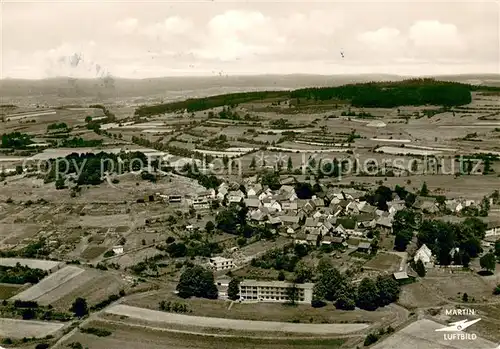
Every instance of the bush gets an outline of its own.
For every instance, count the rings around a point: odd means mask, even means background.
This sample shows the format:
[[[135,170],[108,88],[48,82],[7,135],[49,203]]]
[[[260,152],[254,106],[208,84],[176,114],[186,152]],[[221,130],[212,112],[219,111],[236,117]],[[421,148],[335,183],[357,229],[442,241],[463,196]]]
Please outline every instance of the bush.
[[[364,346],[368,346],[378,341],[379,337],[378,335],[374,333],[371,333],[367,335],[364,342]]]
[[[47,349],[51,346],[47,343],[40,343],[36,345],[35,348],[36,349]]]
[[[326,306],[326,302],[322,300],[318,299],[313,299],[311,302],[311,306],[314,308],[320,308]]]
[[[83,333],[91,334],[100,337],[104,337],[108,336],[112,334],[110,331],[98,328],[90,327],[86,328],[82,328],[79,330]]]
[[[497,285],[493,291],[493,294],[496,295],[500,295],[500,284],[498,285]]]

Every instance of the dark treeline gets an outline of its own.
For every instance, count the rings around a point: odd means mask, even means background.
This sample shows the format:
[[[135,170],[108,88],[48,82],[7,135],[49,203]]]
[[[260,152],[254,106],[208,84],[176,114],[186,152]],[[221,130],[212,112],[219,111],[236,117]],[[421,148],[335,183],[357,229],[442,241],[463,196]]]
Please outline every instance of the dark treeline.
[[[31,136],[18,132],[14,132],[12,133],[6,134],[2,134],[0,147],[3,148],[23,149],[25,148],[30,144],[32,144]]]
[[[60,171],[66,174],[77,174],[79,168],[81,172],[75,183],[82,185],[97,185],[103,182],[102,172],[120,172],[141,171],[148,163],[148,159],[144,153],[140,152],[133,152],[116,154],[101,152],[96,154],[92,153],[81,154],[73,153],[65,157],[70,167],[67,170],[64,163],[60,163],[58,168],[55,164],[56,160],[51,158],[51,170],[44,179],[46,183],[53,182],[56,178],[56,167]]]
[[[353,106],[358,107],[377,107],[390,108],[405,105],[434,105],[451,106],[467,104],[471,102],[471,86],[452,82],[437,81],[432,79],[413,79],[399,82],[378,83],[374,82],[362,84],[354,84],[337,87],[323,88],[308,88],[296,90],[291,93],[291,98],[300,98],[313,99],[322,101],[335,99],[338,100],[350,101]]]
[[[0,283],[17,284],[23,285],[21,284],[29,283],[36,284],[47,275],[46,271],[39,269],[32,269],[28,267],[23,266],[18,263],[15,267],[0,266]]]
[[[496,90],[496,88],[477,86],[454,82],[440,81],[432,79],[411,79],[398,82],[374,82],[331,87],[304,88],[291,91],[266,91],[226,94],[200,98],[193,98],[182,101],[153,105],[144,105],[136,109],[135,116],[144,117],[170,112],[185,110],[189,112],[198,111],[229,105],[236,105],[242,103],[273,98],[296,99],[313,99],[319,101],[336,100],[349,101],[354,107],[395,107],[405,105],[427,105],[456,106],[471,103],[471,91],[485,91]]]
[[[183,101],[147,106],[140,106],[135,112],[135,116],[144,117],[170,112],[174,112],[186,109],[189,112],[199,111],[227,105],[236,105],[242,103],[271,98],[285,97],[290,93],[287,91],[261,91],[257,92],[249,92],[226,94],[202,98],[193,98]]]

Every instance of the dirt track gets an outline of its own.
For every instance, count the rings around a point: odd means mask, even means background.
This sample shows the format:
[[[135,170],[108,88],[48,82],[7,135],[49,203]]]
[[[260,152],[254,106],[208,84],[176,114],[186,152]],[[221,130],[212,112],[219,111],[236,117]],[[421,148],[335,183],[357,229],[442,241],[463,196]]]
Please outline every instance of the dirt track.
[[[116,304],[105,310],[106,313],[154,322],[159,322],[184,325],[237,330],[254,331],[270,331],[294,333],[334,334],[345,334],[360,331],[367,328],[368,324],[301,324],[277,322],[265,321],[254,321],[204,317],[183,315],[156,311],[130,306],[120,304]]]

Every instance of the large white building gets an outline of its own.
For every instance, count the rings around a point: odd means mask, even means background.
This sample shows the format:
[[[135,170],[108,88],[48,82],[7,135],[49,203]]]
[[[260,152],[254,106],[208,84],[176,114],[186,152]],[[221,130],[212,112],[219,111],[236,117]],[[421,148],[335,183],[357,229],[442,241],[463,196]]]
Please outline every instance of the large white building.
[[[288,301],[288,289],[294,286],[294,284],[286,281],[267,281],[245,280],[240,283],[240,300],[245,301],[280,302],[284,302]],[[312,300],[313,289],[314,283],[305,283],[303,284],[295,284],[297,291],[297,303],[310,303]]]
[[[234,263],[233,259],[221,257],[214,257],[210,258],[209,263],[210,267],[215,271],[229,270],[230,269],[234,268]]]

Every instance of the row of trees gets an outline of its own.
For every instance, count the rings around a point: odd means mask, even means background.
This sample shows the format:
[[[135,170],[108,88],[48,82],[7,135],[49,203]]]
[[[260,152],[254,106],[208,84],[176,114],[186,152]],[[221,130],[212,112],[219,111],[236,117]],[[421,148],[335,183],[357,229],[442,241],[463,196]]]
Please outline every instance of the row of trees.
[[[412,79],[399,82],[376,82],[346,85],[337,87],[313,88],[308,88],[296,90],[291,93],[291,98],[303,98],[323,101],[328,100],[343,100],[350,101],[353,106],[358,107],[375,107],[390,108],[405,105],[431,105],[454,106],[470,103],[471,99],[470,87],[468,85],[451,82],[437,81],[433,79]]]
[[[0,266],[0,283],[19,284],[31,283],[33,284],[37,283],[47,275],[46,271],[39,269],[32,269],[26,266],[22,266],[18,262],[14,267]]]
[[[337,100],[350,101],[354,107],[385,107],[390,108],[405,105],[429,105],[454,106],[470,103],[472,86],[460,83],[439,81],[432,79],[412,79],[398,82],[377,82],[353,84],[336,87],[305,88],[292,91],[263,91],[225,94],[201,98],[192,98],[183,101],[138,107],[135,112],[136,117],[142,117],[186,110],[189,112],[205,110],[225,106],[233,106],[243,103],[273,98],[288,99],[292,98],[297,100],[297,104],[300,104],[300,99],[314,100],[318,101]]]
[[[1,143],[0,147],[2,148],[25,149],[28,145],[33,143],[30,136],[26,134],[19,132],[16,132],[18,131],[6,134],[2,134],[1,139]]]

